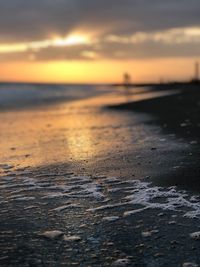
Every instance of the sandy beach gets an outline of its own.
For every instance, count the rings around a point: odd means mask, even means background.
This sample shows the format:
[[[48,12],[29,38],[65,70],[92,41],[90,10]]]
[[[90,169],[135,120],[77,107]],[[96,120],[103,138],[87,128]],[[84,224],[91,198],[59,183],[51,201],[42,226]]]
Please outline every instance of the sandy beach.
[[[164,94],[155,88],[133,88],[127,102],[127,97],[122,90],[111,87],[92,88],[89,95],[78,97],[60,94],[60,101],[51,101],[50,91],[48,100],[44,100],[38,105],[33,105],[36,99],[35,88],[32,97],[28,94],[29,101],[11,106],[4,101],[4,106],[0,112],[0,148],[0,201],[1,205],[0,214],[0,266],[141,266],[153,267],[172,266],[196,266],[200,264],[199,253],[200,245],[199,222],[200,218],[199,177],[199,93],[199,85],[191,88],[192,93],[186,88],[175,88],[171,95],[169,86]],[[189,263],[194,265],[183,265]]]
[[[173,90],[179,88],[181,93],[167,96],[162,98],[150,99],[142,101],[125,103],[111,106],[111,108],[122,110],[130,110],[142,114],[151,114],[152,116],[151,125],[158,125],[161,127],[163,134],[168,134],[175,135],[178,139],[187,143],[193,148],[189,155],[185,155],[187,163],[185,165],[182,161],[182,167],[170,178],[162,179],[169,185],[177,185],[187,189],[195,190],[199,192],[200,189],[199,184],[199,156],[200,150],[199,146],[200,142],[200,124],[198,115],[200,111],[200,87],[199,83],[187,83],[189,84],[169,85],[165,85],[164,90]],[[154,89],[160,88],[160,84]]]

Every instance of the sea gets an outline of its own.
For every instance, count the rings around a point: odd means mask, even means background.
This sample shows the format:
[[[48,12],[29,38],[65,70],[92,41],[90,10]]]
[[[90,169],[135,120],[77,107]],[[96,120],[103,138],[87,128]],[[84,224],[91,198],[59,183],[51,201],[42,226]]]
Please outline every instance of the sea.
[[[55,84],[34,84],[4,83],[0,83],[0,109],[16,108],[25,107],[31,105],[50,103],[58,101],[69,101],[81,99],[90,97],[98,95],[106,92],[110,90],[110,86],[100,85],[77,85]]]

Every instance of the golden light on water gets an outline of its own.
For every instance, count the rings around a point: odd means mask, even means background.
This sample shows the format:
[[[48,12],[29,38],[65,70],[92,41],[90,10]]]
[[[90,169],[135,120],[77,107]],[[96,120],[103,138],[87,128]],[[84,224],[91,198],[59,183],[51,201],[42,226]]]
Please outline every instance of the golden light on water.
[[[76,129],[65,132],[66,134],[67,149],[69,154],[70,154],[74,161],[75,160],[88,160],[95,156],[98,152],[97,148],[94,145],[94,138],[90,128],[88,128],[90,127],[79,130],[76,130]],[[67,125],[69,122],[70,121],[67,121]],[[89,122],[88,125],[89,126],[90,126]]]
[[[7,162],[10,157],[12,158],[12,162],[16,165],[20,163],[20,166],[39,166],[45,164],[53,163],[57,162],[76,161],[90,160],[97,155],[100,154],[103,147],[99,143],[93,127],[97,120],[96,116],[93,116],[89,113],[82,114],[76,111],[81,107],[78,106],[75,113],[71,112],[71,105],[69,108],[67,104],[55,104],[41,111],[36,109],[27,111],[9,112],[5,114],[0,114],[0,119],[2,123],[1,139],[5,141],[1,145],[0,157]],[[103,116],[103,121],[98,117],[99,124],[109,124]],[[26,157],[25,155],[29,154],[30,148],[32,152],[31,155]],[[10,147],[15,147],[16,150],[11,150]],[[10,125],[12,125],[12,129],[10,131]],[[9,131],[9,136],[7,135],[7,131]],[[15,120],[13,120],[13,116],[15,116]],[[22,130],[26,127],[26,131]],[[16,143],[21,139],[20,143]]]

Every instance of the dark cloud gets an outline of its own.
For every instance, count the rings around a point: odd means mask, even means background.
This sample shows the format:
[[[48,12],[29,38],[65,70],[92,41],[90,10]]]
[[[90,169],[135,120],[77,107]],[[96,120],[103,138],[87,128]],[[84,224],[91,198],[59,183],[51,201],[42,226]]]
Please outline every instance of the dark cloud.
[[[168,44],[162,44],[151,41],[138,44],[131,44],[109,43],[104,42],[96,48],[91,45],[80,45],[68,47],[50,47],[41,49],[37,52],[31,49],[21,53],[17,53],[0,54],[0,62],[19,61],[44,61],[65,60],[69,61],[74,60],[87,60],[89,61],[98,59],[99,60],[107,59],[122,60],[148,59],[152,58],[179,57],[199,57],[200,53],[199,48],[200,42],[190,44],[190,49],[188,48],[188,44],[186,43],[170,45]]]
[[[102,56],[106,58],[111,57],[109,58],[116,59],[130,60],[141,59],[159,58],[172,57],[198,57],[200,54],[199,47],[200,43],[192,44],[190,48],[192,49],[188,49],[188,44],[177,44],[171,45],[155,43],[150,41],[151,42],[147,42],[139,44],[131,44],[133,45],[127,44],[114,44],[106,45],[102,50]]]
[[[200,24],[200,1],[198,0],[119,0],[103,0],[99,1],[89,0],[8,0],[0,0],[0,41],[3,42],[38,40],[46,38],[53,33],[64,35],[77,28],[83,28],[94,29],[108,33],[119,34],[129,34],[138,31],[146,31],[162,30],[175,27],[182,27]]]
[[[100,0],[33,0],[0,0],[0,44],[7,43],[40,41],[50,38],[52,35],[65,36],[69,33],[81,29],[96,32],[98,39],[98,45],[90,44],[62,47],[51,46],[34,51],[30,49],[24,52],[8,53],[0,54],[0,61],[37,60],[90,60],[107,58],[116,59],[129,59],[157,57],[166,57],[175,56],[180,57],[199,56],[200,34],[200,30],[195,41],[186,36],[189,40],[179,42],[182,32],[172,35],[170,43],[166,41],[159,41],[154,38],[154,34],[161,32],[165,34],[163,38],[167,37],[167,29],[182,28],[197,26],[200,28],[200,0]],[[141,42],[124,42],[122,38],[129,38],[138,32],[143,32],[148,37]],[[108,42],[109,35],[114,35],[120,40],[116,42]]]

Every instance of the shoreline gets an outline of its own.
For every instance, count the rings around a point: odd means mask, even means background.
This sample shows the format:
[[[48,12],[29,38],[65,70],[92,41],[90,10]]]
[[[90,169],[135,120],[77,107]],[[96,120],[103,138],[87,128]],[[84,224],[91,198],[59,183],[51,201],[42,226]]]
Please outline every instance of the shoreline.
[[[182,93],[175,95],[167,96],[160,98],[146,100],[142,101],[125,103],[117,105],[110,106],[107,108],[119,111],[126,111],[135,112],[139,114],[149,114],[151,117],[150,125],[159,125],[161,128],[163,133],[176,136],[177,139],[185,141],[191,148],[190,152],[184,156],[185,160],[185,163],[181,162],[178,165],[176,171],[169,180],[168,174],[164,175],[167,177],[162,180],[164,186],[171,185],[176,185],[185,187],[200,192],[200,183],[199,179],[200,175],[199,163],[200,147],[200,121],[199,117],[200,111],[200,86],[197,84],[190,88],[186,88]],[[160,184],[159,178],[155,178],[154,181]]]
[[[169,130],[169,132],[173,132],[180,133],[180,135],[186,137],[188,133],[188,136],[195,137],[195,131],[196,133],[196,137],[199,138],[200,120],[198,120],[198,114],[200,110],[200,83],[191,87],[186,86],[182,88],[179,94],[175,95],[171,95],[153,99],[147,99],[139,101],[133,102],[122,103],[122,104],[107,106],[111,109],[122,110],[127,110],[136,112],[141,113],[145,113],[153,116],[152,122],[161,125],[165,129]],[[185,132],[185,127],[191,127],[190,132]],[[180,89],[179,87],[176,87],[171,90]],[[151,90],[158,90],[156,88]],[[170,88],[166,89],[170,91]]]
[[[162,125],[151,115],[137,113],[130,110],[123,112],[119,109],[96,108],[87,104],[91,101],[86,100],[73,107],[72,113],[70,105],[66,105],[66,109],[61,112],[52,108],[41,113],[35,109],[27,113],[19,111],[16,117],[13,113],[0,116],[3,128],[2,139],[10,143],[5,150],[10,161],[0,166],[2,171],[0,175],[1,204],[0,217],[0,249],[1,253],[0,262],[1,266],[92,266],[96,267],[103,266],[108,267],[124,261],[127,267],[176,267],[188,262],[195,264],[200,264],[199,252],[200,246],[200,241],[194,239],[189,235],[199,231],[200,201],[198,191],[199,184],[195,184],[196,192],[190,188],[192,176],[196,179],[197,175],[194,170],[198,159],[198,144],[192,144],[181,134],[174,134],[173,128],[163,130]],[[174,181],[176,176],[182,182],[186,172],[184,187],[170,187],[179,183]],[[178,96],[166,96],[161,101],[173,98]],[[160,99],[144,100],[155,103]],[[23,162],[24,166],[19,165]]]

